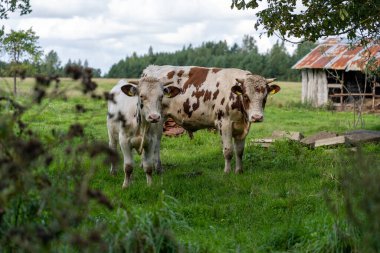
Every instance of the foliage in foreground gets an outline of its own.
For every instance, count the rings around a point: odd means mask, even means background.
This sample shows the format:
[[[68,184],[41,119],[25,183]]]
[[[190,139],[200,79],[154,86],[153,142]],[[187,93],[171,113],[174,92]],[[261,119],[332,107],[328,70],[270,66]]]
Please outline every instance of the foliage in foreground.
[[[63,132],[53,129],[51,133],[41,136],[35,133],[22,119],[22,115],[31,107],[39,104],[48,97],[60,95],[57,88],[50,90],[52,79],[38,76],[31,102],[25,101],[21,104],[10,96],[0,96],[0,246],[0,252],[21,252],[64,251],[68,252],[96,250],[114,252],[181,252],[181,247],[174,237],[170,228],[173,216],[164,194],[161,198],[160,206],[144,213],[132,207],[126,208],[120,204],[118,208],[99,190],[91,187],[91,179],[98,169],[118,159],[117,154],[108,148],[106,143],[92,141],[85,137],[83,126],[77,123],[71,124],[68,130]],[[67,70],[77,79],[81,78],[82,90],[96,100],[102,97],[94,93],[96,85],[91,79],[91,71],[74,68]],[[92,209],[99,209],[114,219],[98,221],[92,214]],[[77,113],[83,112],[84,107],[77,104]],[[56,88],[59,86],[59,79],[54,79]]]
[[[339,174],[340,188],[343,200],[344,207],[343,207],[345,218],[359,233],[360,247],[363,252],[380,252],[380,224],[380,159],[378,155],[379,149],[374,149],[372,155],[365,154],[361,149],[357,153],[353,154],[352,158],[343,160],[341,162],[341,170]]]
[[[95,92],[96,84],[92,82],[89,73],[73,71],[74,75],[82,80],[81,90],[89,96],[84,97],[66,98],[59,93],[60,82],[40,77],[31,97],[34,101],[31,110],[25,98],[14,101],[11,97],[1,96],[0,153],[0,251],[64,251],[68,252],[101,250],[111,252],[226,252],[247,251],[270,252],[279,251],[302,252],[357,252],[364,248],[376,252],[377,247],[371,239],[376,235],[377,209],[367,208],[378,205],[375,185],[378,179],[379,158],[370,156],[379,152],[379,145],[367,146],[359,159],[351,159],[352,155],[340,150],[328,152],[323,149],[310,150],[293,142],[278,142],[267,150],[247,145],[244,161],[247,169],[243,175],[224,175],[217,168],[222,160],[215,150],[220,140],[217,135],[205,131],[197,133],[192,141],[184,137],[163,140],[164,165],[169,170],[151,188],[147,188],[145,182],[140,182],[138,169],[134,183],[127,192],[120,189],[118,178],[110,177],[105,169],[111,159],[117,159],[104,142],[105,136],[105,104]],[[290,103],[273,110],[269,107],[268,121],[276,117],[275,123],[282,119],[277,113],[289,118],[294,111],[301,117],[311,117],[317,113],[319,120],[325,119],[322,109],[309,112],[310,108]],[[51,116],[49,120],[38,113],[40,109],[47,107]],[[332,212],[328,212],[322,193],[324,189]],[[271,124],[254,125],[255,130],[268,128]],[[300,124],[301,119],[288,121],[283,124]],[[351,213],[345,206],[347,202],[353,203]],[[57,114],[64,114],[68,117],[60,121]],[[90,127],[99,123],[96,130]],[[57,82],[51,87],[47,86],[51,82]],[[86,126],[79,123],[91,122]],[[348,172],[354,173],[350,178]]]

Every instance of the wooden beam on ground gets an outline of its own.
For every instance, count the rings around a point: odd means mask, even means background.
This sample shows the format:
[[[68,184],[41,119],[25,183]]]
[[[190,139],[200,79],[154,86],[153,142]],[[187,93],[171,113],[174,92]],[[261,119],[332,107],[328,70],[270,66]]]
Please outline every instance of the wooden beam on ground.
[[[264,138],[260,139],[253,139],[251,142],[252,145],[257,146],[268,148],[272,143],[276,141],[275,139],[269,138]]]
[[[314,143],[318,140],[335,137],[337,136],[337,134],[332,132],[323,131],[315,134],[302,139],[301,142],[302,143],[306,145],[314,146]]]
[[[380,131],[364,130],[353,130],[355,131],[351,131],[344,134],[348,139],[351,142],[356,144],[368,142],[380,142]]]
[[[286,131],[274,130],[272,134],[272,138],[277,139],[281,139],[283,138],[292,140],[297,141],[299,141],[304,138],[303,134],[299,132],[290,131]]]
[[[324,139],[316,140],[314,146],[314,147],[331,146],[335,146],[345,144],[343,145],[348,145],[349,143],[349,142],[346,136],[335,136],[337,137],[333,137]]]

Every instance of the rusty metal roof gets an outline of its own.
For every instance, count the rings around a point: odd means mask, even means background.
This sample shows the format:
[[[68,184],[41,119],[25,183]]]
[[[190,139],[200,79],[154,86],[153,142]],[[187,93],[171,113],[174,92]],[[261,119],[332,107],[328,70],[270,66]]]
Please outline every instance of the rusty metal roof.
[[[375,43],[371,43],[367,46],[363,48],[362,46],[352,46],[349,42],[335,38],[330,38],[320,44],[308,54],[296,63],[292,68],[295,69],[332,69],[350,71],[362,71],[369,60],[373,57],[377,66],[380,66],[380,45]]]

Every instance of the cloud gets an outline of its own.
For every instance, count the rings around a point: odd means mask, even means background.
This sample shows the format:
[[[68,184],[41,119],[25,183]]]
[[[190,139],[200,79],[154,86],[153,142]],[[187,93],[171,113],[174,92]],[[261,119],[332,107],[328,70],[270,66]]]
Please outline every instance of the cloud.
[[[192,23],[184,25],[180,27],[174,32],[162,33],[157,35],[159,42],[166,44],[170,44],[183,45],[189,42],[190,41],[197,41],[202,40],[204,39],[204,35],[206,28],[206,24],[202,22],[198,22],[196,23]]]
[[[163,51],[168,52],[179,50],[185,45],[199,46],[204,41],[226,41],[230,46],[234,43],[241,44],[242,38],[246,33],[254,36],[261,52],[266,52],[276,40],[272,38],[268,39],[265,35],[259,38],[260,33],[254,30],[255,15],[253,10],[240,11],[235,9],[230,10],[230,1],[210,0],[106,0],[48,0],[33,0],[31,3],[33,11],[31,15],[20,16],[13,14],[9,20],[3,20],[7,31],[12,30],[32,28],[40,38],[40,44],[46,51],[55,50],[64,64],[68,60],[87,59],[92,66],[102,69],[103,73],[108,71],[111,65],[135,52],[139,54],[146,54],[150,45],[155,52]]]
[[[216,20],[221,19],[238,19],[244,16],[246,17],[253,13],[249,11],[245,12],[240,12],[236,10],[231,10],[229,1],[211,0],[194,0],[190,1],[166,0],[141,0],[137,1],[133,0],[110,0],[108,6],[109,13],[116,19],[134,22],[150,24],[158,22],[161,26],[163,22],[174,22],[178,24],[192,22],[197,22],[212,19]]]
[[[98,0],[96,1],[90,0],[33,0],[31,2],[32,9],[32,13],[28,16],[32,17],[47,18],[69,18],[77,16],[86,17],[96,16],[103,12],[107,7],[107,0]]]
[[[116,22],[112,20],[104,18],[100,16],[94,18],[74,17],[69,19],[51,18],[46,19],[38,18],[29,18],[20,20],[19,25],[19,29],[27,29],[33,23],[33,29],[37,32],[41,39],[45,39],[49,38],[56,39],[60,39],[69,41],[73,41],[83,39],[94,39],[110,37],[117,37],[123,34],[135,32],[137,29],[122,23]]]

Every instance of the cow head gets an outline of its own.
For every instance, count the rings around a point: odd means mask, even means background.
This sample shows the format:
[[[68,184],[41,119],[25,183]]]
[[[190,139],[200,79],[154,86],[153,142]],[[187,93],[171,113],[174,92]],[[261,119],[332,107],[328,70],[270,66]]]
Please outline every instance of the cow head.
[[[170,98],[174,97],[180,93],[181,89],[177,87],[173,86],[169,86],[172,82],[167,82],[165,83],[156,78],[152,77],[144,77],[137,81],[131,81],[127,84],[121,87],[121,90],[128,96],[138,96],[138,106],[141,116],[145,118],[145,120],[151,123],[155,123],[159,122],[161,118],[162,106],[162,101],[164,96]]]
[[[274,94],[280,91],[280,87],[274,84],[268,85],[276,79],[266,79],[263,77],[256,75],[249,75],[244,79],[236,79],[237,84],[231,88],[232,92],[239,96],[242,102],[242,106],[245,112],[248,122],[259,122],[263,121],[263,110],[264,110],[268,94]]]

